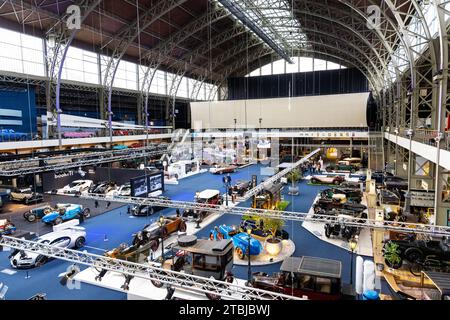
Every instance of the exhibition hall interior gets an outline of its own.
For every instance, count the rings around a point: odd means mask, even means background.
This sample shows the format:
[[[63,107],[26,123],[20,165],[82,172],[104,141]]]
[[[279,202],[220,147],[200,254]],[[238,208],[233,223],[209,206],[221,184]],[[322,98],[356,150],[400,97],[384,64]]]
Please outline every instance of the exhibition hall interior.
[[[0,0],[0,300],[354,300],[358,305],[368,300],[450,300],[450,132],[449,49],[450,1],[440,0],[69,0]]]

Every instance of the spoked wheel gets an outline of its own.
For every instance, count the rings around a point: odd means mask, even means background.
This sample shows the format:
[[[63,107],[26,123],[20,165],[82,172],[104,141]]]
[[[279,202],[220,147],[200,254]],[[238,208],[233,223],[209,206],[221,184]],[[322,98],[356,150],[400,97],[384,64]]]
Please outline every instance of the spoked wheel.
[[[186,231],[187,227],[185,221],[182,221],[180,222],[179,231],[184,232]]]
[[[412,274],[416,276],[421,276],[421,272],[423,269],[422,265],[418,263],[412,263],[409,269]]]
[[[242,259],[242,261],[245,257],[245,255],[241,248],[237,247],[235,250],[236,254],[238,255],[239,259]]]

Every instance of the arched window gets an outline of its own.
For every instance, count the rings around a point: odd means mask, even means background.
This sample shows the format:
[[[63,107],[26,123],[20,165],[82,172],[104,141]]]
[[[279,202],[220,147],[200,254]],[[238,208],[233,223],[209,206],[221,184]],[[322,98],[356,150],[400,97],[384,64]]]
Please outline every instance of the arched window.
[[[346,67],[339,64],[321,59],[316,58],[304,57],[300,57],[291,57],[294,63],[292,64],[287,63],[286,61],[282,59],[272,62],[257,69],[245,76],[258,76],[271,75],[291,73],[306,72],[328,70],[344,69]]]

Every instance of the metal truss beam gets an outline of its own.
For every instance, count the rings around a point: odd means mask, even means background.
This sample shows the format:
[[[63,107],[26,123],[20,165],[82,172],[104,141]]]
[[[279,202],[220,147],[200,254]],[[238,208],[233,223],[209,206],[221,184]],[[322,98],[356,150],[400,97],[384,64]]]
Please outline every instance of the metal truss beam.
[[[180,272],[164,269],[160,264],[152,262],[141,264],[107,257],[85,252],[53,246],[41,243],[5,236],[0,237],[0,245],[57,259],[98,269],[121,273],[125,275],[149,280],[164,284],[173,288],[180,288],[187,291],[197,293],[209,293],[226,299],[239,300],[302,300],[302,299],[292,296],[227,282]]]

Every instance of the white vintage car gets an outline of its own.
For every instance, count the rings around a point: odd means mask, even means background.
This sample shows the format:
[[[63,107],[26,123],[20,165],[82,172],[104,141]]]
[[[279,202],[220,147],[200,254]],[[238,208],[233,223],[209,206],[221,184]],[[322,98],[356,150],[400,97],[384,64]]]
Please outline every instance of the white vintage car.
[[[93,184],[93,180],[75,180],[67,185],[60,189],[59,189],[58,193],[67,194],[74,194],[86,192]]]
[[[64,229],[48,233],[37,238],[35,242],[63,248],[77,249],[83,247],[86,241],[86,233],[85,228],[77,226],[71,226]],[[38,253],[24,251],[22,250],[14,250],[9,257],[11,266],[14,268],[22,269],[29,268],[38,267],[44,264],[51,259]]]
[[[129,183],[127,183],[122,185],[116,189],[114,189],[106,193],[107,198],[108,197],[121,196],[131,196],[131,184]]]

